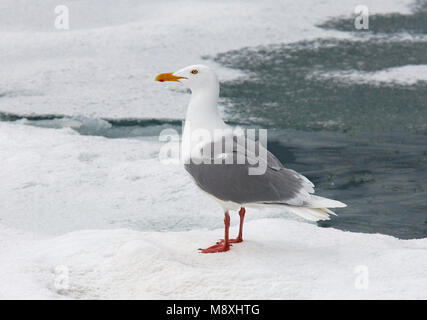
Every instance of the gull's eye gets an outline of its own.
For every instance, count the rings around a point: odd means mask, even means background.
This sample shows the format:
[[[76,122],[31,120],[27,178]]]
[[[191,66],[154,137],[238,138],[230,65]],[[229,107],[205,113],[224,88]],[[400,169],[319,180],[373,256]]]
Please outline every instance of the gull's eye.
[[[196,69],[194,69],[190,72],[193,74],[197,74],[198,72],[198,70]]]

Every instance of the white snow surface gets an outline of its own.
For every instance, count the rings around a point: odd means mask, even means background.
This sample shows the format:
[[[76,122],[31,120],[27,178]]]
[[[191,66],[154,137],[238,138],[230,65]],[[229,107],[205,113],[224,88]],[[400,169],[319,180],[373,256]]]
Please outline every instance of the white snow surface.
[[[395,67],[373,72],[348,71],[346,72],[341,71],[337,72],[332,72],[320,74],[314,74],[314,76],[330,79],[334,79],[345,82],[356,83],[375,83],[383,85],[391,84],[392,85],[396,84],[403,85],[412,85],[418,82],[427,82],[427,65],[404,65],[406,66]]]
[[[270,212],[248,210],[243,243],[234,245],[228,253],[204,255],[198,252],[197,248],[210,246],[223,235],[222,212],[219,206],[195,188],[180,166],[163,165],[157,158],[157,144],[151,141],[80,136],[70,129],[48,129],[0,122],[0,162],[0,213],[0,298],[71,299],[175,299],[257,299],[327,299],[334,298],[357,299],[377,299],[426,298],[427,274],[427,240],[400,240],[386,235],[350,233],[293,220],[286,212],[280,212],[280,218],[265,218]],[[358,267],[368,271],[368,287],[362,290],[357,285],[360,274]],[[231,234],[237,233],[237,214],[233,213]]]
[[[2,246],[0,258],[0,298],[28,298],[121,299],[329,299],[426,299],[426,258],[427,240],[399,240],[388,236],[360,234],[320,228],[313,225],[282,219],[262,219],[247,223],[245,227],[245,241],[232,247],[228,253],[206,255],[197,252],[196,248],[206,246],[221,235],[221,230],[208,231],[198,230],[183,232],[140,232],[123,229],[77,231],[53,238],[36,240],[32,237],[14,234],[11,230],[0,228],[0,239],[8,239]],[[367,274],[368,287],[358,287],[361,267]],[[67,281],[61,285],[56,284],[62,274],[57,270],[66,270]]]

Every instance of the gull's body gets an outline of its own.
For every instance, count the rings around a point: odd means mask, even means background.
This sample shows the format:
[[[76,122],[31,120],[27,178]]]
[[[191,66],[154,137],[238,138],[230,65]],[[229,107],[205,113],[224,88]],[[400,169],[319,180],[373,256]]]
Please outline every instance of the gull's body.
[[[233,128],[224,123],[217,108],[217,103],[219,95],[219,83],[215,75],[208,67],[201,65],[194,65],[180,70],[174,73],[160,74],[155,79],[159,81],[178,81],[190,88],[192,93],[187,112],[182,140],[183,146],[183,156],[185,167],[199,188],[219,202],[225,213],[225,239],[210,248],[201,251],[205,253],[229,251],[230,243],[242,242],[242,230],[245,211],[245,207],[281,207],[311,221],[328,220],[330,214],[335,214],[328,208],[345,207],[341,202],[313,195],[315,186],[305,177],[292,170],[285,168],[279,160],[259,143],[243,143],[238,139],[242,136],[236,133]],[[229,211],[239,209],[240,221],[239,236],[235,239],[229,239],[228,231],[230,223]],[[248,173],[255,168],[254,161],[256,156],[262,154],[266,155],[258,160],[265,163],[265,171],[261,174],[252,175]],[[232,141],[228,149],[216,148],[216,145],[226,140]],[[219,159],[233,159],[232,164],[214,162]],[[242,163],[236,160],[240,156],[246,160]],[[202,152],[210,149],[212,152]]]

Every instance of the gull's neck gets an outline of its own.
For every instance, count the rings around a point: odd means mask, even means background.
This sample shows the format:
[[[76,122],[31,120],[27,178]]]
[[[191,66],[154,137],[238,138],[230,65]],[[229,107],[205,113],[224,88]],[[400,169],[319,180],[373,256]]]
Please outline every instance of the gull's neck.
[[[216,138],[217,138],[215,130],[223,130],[231,127],[225,124],[220,115],[217,105],[219,94],[219,85],[218,81],[216,81],[204,86],[192,90],[191,98],[188,106],[182,140],[183,153],[184,159],[188,159],[193,151],[199,148],[193,148],[196,146],[200,146],[206,143],[212,142]],[[204,135],[206,133],[208,137]]]
[[[187,111],[184,132],[189,130],[190,127],[192,131],[198,129],[205,129],[212,132],[216,129],[223,129],[227,127],[220,115],[217,105],[219,94],[219,84],[217,81],[193,90]]]

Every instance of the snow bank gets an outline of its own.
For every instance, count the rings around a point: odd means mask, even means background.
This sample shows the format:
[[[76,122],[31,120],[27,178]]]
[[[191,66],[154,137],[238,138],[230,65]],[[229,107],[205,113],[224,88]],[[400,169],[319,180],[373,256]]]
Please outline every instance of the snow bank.
[[[248,210],[245,228],[245,242],[234,246],[228,254],[200,255],[196,248],[209,246],[223,235],[222,213],[218,205],[196,189],[180,166],[162,165],[157,158],[158,143],[152,140],[110,139],[77,135],[72,129],[48,129],[9,123],[0,123],[0,219],[0,298],[108,298],[180,298],[184,299],[209,298],[290,298],[426,298],[427,274],[427,239],[405,241],[382,235],[359,234],[321,228],[311,224],[288,220],[286,212]],[[365,291],[356,289],[358,265],[369,271],[369,288]],[[232,234],[237,233],[237,214],[232,213]],[[280,215],[281,219],[260,219]]]
[[[117,139],[79,135],[71,129],[47,129],[0,122],[0,182],[0,220],[11,226],[44,234],[59,234],[76,230],[91,228],[131,227],[141,230],[182,230],[206,224],[214,228],[222,225],[216,204],[211,200],[201,195],[180,165],[163,165],[158,159],[160,144],[153,137],[145,140]]]
[[[143,139],[110,139],[99,137],[80,135],[70,128],[58,129],[49,129],[10,123],[0,122],[0,197],[0,220],[8,225],[18,229],[49,235],[56,235],[76,230],[94,228],[130,228],[140,230],[188,230],[207,227],[214,229],[222,226],[222,213],[216,202],[205,196],[194,184],[181,165],[162,164],[158,157],[161,144],[154,136]],[[248,220],[257,217],[277,216],[277,210],[271,211],[259,212],[254,216],[249,215]]]
[[[49,239],[34,241],[21,241],[13,244],[14,250],[2,250],[0,257],[1,281],[0,298],[18,298],[137,299],[328,299],[336,298],[353,299],[426,299],[427,273],[426,256],[427,240],[398,240],[389,236],[360,234],[320,228],[313,225],[280,219],[267,219],[249,222],[245,227],[245,242],[234,245],[228,253],[206,255],[198,253],[197,248],[208,246],[222,235],[222,230],[207,231],[197,230],[185,232],[139,232],[122,229],[80,231]],[[360,272],[366,275],[367,287],[358,287]],[[4,230],[0,229],[0,239],[5,237]],[[235,226],[231,233],[238,232]]]

